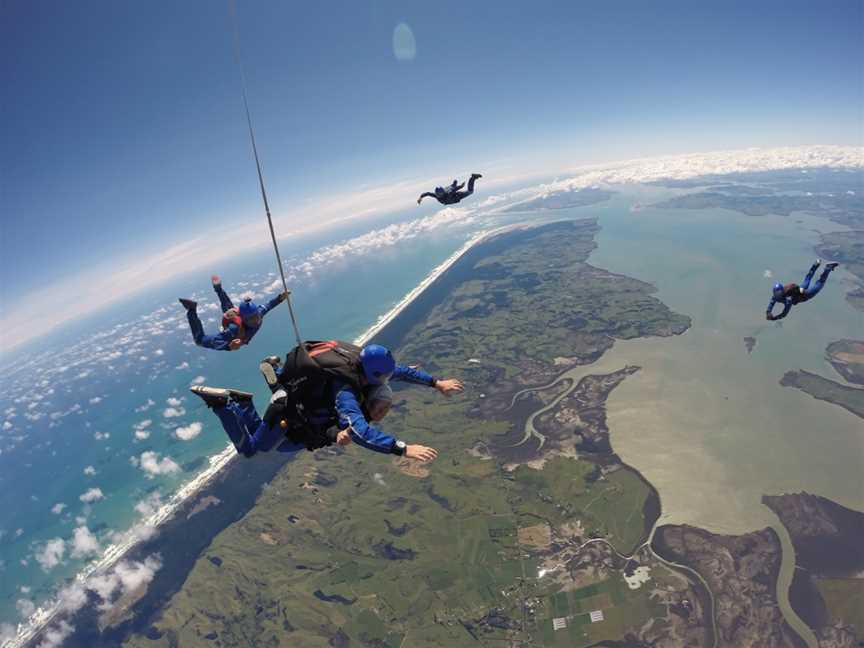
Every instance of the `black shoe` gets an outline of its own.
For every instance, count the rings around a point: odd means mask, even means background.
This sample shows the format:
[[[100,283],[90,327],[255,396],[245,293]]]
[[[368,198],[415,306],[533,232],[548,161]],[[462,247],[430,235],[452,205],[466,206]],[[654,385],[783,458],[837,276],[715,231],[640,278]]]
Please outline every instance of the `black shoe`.
[[[830,271],[836,268],[839,264],[838,262],[829,262],[825,264],[825,269],[829,271]]]
[[[474,173],[471,176],[471,178],[476,179],[482,178],[483,177],[482,174]]]
[[[197,302],[192,300],[183,298],[179,298],[179,301],[184,307],[187,311],[195,311],[197,308]]]
[[[200,397],[210,409],[223,408],[227,405],[231,395],[230,390],[219,388],[215,388],[201,385],[191,386],[190,391]]]

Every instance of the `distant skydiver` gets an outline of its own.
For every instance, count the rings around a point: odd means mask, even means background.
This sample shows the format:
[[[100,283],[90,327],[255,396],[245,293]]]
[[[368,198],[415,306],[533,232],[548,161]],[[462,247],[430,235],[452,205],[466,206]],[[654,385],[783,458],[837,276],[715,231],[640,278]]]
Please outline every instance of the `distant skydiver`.
[[[817,259],[813,264],[800,285],[794,283],[786,284],[776,283],[773,288],[773,293],[766,312],[766,319],[772,321],[779,320],[787,316],[793,306],[811,299],[817,295],[824,285],[829,275],[839,264],[835,262],[826,263],[823,272],[814,285],[810,286],[811,280],[822,262]],[[783,310],[777,316],[773,314],[774,306],[779,303],[783,303]]]
[[[271,357],[262,362],[261,369],[274,393],[262,426],[253,434],[264,440],[287,434],[294,441],[312,449],[336,442],[342,444],[353,441],[370,450],[428,461],[437,457],[437,451],[422,445],[407,445],[369,424],[369,420],[376,420],[377,412],[363,407],[365,390],[372,386],[386,384],[391,380],[400,380],[434,387],[443,394],[462,391],[463,385],[459,380],[437,380],[427,373],[413,367],[397,366],[389,350],[379,345],[368,345],[362,349],[347,342],[332,341],[328,342],[306,342],[287,353],[284,369],[276,373],[274,365],[279,364]],[[212,407],[205,390],[193,388],[193,392],[199,395]],[[219,393],[220,399],[233,398],[230,393]],[[335,430],[345,430],[340,438]]]
[[[248,297],[236,308],[230,298],[223,290],[219,276],[213,274],[212,281],[215,292],[219,298],[222,310],[222,331],[215,335],[206,335],[197,312],[197,302],[180,297],[179,302],[186,308],[189,325],[196,345],[216,350],[234,351],[249,343],[261,326],[265,315],[271,310],[287,298],[287,293],[282,293],[263,306],[256,305]]]
[[[467,191],[460,191],[465,185],[465,183],[460,184],[455,180],[446,188],[440,186],[436,188],[434,192],[425,192],[418,197],[417,204],[419,205],[425,197],[435,198],[441,205],[450,205],[458,203],[465,198],[473,194],[475,181],[483,176],[480,174],[475,173],[470,176],[467,186]]]

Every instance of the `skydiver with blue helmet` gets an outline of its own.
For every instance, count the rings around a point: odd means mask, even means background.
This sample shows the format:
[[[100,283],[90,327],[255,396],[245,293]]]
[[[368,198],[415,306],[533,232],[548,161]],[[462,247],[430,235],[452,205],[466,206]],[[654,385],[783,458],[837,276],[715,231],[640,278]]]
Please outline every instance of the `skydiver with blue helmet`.
[[[425,197],[435,198],[441,205],[450,205],[459,203],[465,198],[473,194],[475,181],[480,178],[483,178],[481,174],[474,173],[470,177],[467,184],[467,191],[460,191],[465,185],[465,183],[459,184],[456,179],[446,188],[440,186],[435,188],[435,192],[424,192],[417,200],[418,206]]]
[[[821,260],[817,259],[811,267],[800,285],[793,283],[784,285],[778,282],[773,286],[771,299],[768,305],[766,313],[766,320],[773,321],[784,319],[788,314],[793,306],[811,299],[821,291],[829,275],[839,264],[835,262],[826,263],[823,272],[814,284],[810,285],[815,273],[821,264]],[[772,314],[777,303],[783,304],[783,310],[777,315]]]
[[[258,419],[248,393],[202,386],[190,388],[220,417],[238,452],[248,457],[284,444],[288,440],[287,448],[302,446],[312,450],[336,443],[343,446],[353,442],[375,452],[398,455],[429,462],[438,455],[435,449],[417,444],[407,444],[383,432],[369,422],[381,419],[386,413],[372,407],[375,399],[369,395],[369,390],[398,380],[433,387],[445,395],[464,390],[461,381],[452,379],[436,379],[419,368],[397,365],[389,349],[373,343],[362,348],[343,341],[315,342],[311,341],[294,348],[287,354],[284,367],[277,373],[274,358],[265,359],[261,368],[273,393],[270,404],[263,417]],[[263,371],[264,365],[269,365],[272,371]],[[380,389],[375,397],[380,400]]]
[[[183,298],[178,299],[187,311],[187,318],[195,344],[202,347],[217,350],[234,351],[249,343],[261,326],[265,315],[288,297],[287,292],[283,292],[263,306],[253,303],[251,298],[246,298],[237,308],[223,289],[219,275],[212,275],[213,288],[219,299],[223,313],[222,318],[222,331],[214,335],[206,335],[197,312],[197,302]]]

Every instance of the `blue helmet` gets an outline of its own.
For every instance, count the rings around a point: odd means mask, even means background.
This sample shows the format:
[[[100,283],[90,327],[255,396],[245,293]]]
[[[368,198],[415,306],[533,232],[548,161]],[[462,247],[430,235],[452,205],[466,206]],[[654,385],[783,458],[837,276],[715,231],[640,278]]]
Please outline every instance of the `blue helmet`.
[[[366,346],[361,350],[360,359],[364,374],[371,384],[386,384],[394,371],[396,366],[395,361],[390,351],[381,345],[371,344]]]
[[[238,310],[241,318],[245,319],[253,317],[260,315],[259,314],[258,306],[254,303],[247,297],[240,305]]]
[[[777,282],[773,287],[773,293],[776,298],[783,298],[785,291],[783,284]]]

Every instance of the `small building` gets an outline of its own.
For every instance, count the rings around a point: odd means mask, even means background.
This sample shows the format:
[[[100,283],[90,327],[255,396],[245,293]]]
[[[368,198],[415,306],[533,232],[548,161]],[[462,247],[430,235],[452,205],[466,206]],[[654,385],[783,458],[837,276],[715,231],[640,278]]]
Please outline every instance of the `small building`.
[[[553,628],[555,631],[563,629],[566,629],[567,625],[567,621],[566,617],[562,617],[558,618],[553,618]]]
[[[604,620],[604,615],[602,610],[597,610],[590,612],[590,621],[593,623],[600,622]]]

